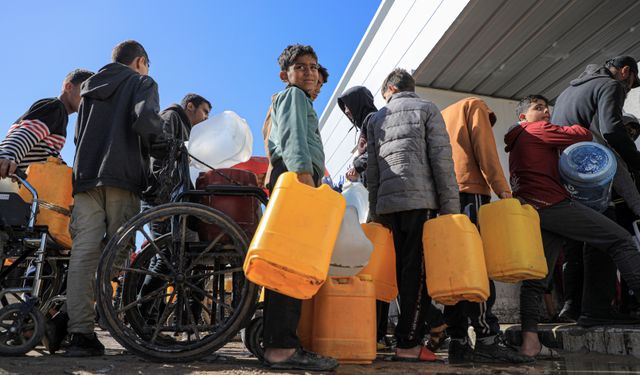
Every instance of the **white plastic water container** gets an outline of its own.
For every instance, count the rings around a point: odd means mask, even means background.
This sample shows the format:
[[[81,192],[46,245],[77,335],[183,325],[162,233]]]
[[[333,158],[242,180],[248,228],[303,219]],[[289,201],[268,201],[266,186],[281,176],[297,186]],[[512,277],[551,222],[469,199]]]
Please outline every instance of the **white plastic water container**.
[[[352,182],[348,181],[343,185],[343,189],[342,193],[347,203],[347,206],[352,206],[356,208],[358,217],[360,223],[365,223],[367,219],[369,211],[368,191],[366,187],[360,182]]]
[[[245,161],[249,160],[252,154],[253,137],[247,122],[233,111],[224,111],[199,124],[192,129],[188,146],[189,153],[214,168],[228,168]],[[210,169],[194,160],[193,159],[192,165],[200,170],[205,171]]]
[[[358,220],[358,214],[356,208],[352,206],[347,206],[345,212],[332,255],[329,270],[329,276],[355,276],[367,265],[374,247],[372,243],[366,236]]]
[[[13,182],[11,178],[4,178],[0,179],[0,193],[18,193],[19,187],[18,183]]]

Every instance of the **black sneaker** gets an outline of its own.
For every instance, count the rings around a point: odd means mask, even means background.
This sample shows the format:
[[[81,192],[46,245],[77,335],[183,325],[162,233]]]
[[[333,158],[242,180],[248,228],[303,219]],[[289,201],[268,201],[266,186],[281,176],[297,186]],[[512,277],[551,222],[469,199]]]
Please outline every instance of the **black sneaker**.
[[[450,364],[457,364],[473,362],[474,357],[472,349],[468,340],[451,339],[449,343],[448,352],[448,359]]]
[[[85,334],[76,333],[71,335],[70,344],[65,353],[64,356],[69,357],[78,357],[101,356],[105,354],[105,347],[98,339],[95,333]]]
[[[45,323],[45,335],[43,339],[43,344],[50,354],[53,354],[60,349],[61,345],[67,334],[67,324],[69,319],[67,314],[63,312],[59,312]]]
[[[324,357],[315,353],[309,352],[299,347],[290,358],[282,362],[271,363],[266,360],[263,362],[272,370],[277,370],[279,371],[288,370],[311,371],[326,372],[335,370],[338,366],[337,360],[328,357]]]
[[[505,343],[500,335],[494,337],[493,343],[489,344],[484,343],[480,340],[476,340],[475,349],[473,353],[473,360],[477,363],[508,363],[517,364],[530,363],[535,361],[535,358],[523,355],[513,348]]]

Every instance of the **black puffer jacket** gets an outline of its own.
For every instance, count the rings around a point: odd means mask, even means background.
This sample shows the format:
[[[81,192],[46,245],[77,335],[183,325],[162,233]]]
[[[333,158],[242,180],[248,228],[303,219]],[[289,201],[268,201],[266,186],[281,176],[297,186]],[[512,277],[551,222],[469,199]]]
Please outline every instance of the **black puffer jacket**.
[[[149,168],[149,147],[163,131],[163,121],[159,115],[159,99],[157,83],[150,77],[141,75],[124,65],[117,63],[110,63],[83,83],[81,93],[83,99],[78,111],[75,141],[76,148],[73,172],[73,194],[92,189],[99,186],[109,186],[121,188],[140,194],[146,187]]]

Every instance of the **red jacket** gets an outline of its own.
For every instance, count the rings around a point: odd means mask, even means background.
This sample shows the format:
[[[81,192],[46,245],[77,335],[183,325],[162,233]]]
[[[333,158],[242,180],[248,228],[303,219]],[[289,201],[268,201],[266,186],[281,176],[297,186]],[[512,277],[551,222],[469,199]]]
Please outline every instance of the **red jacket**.
[[[510,153],[509,158],[510,181],[514,196],[539,209],[551,206],[571,197],[561,183],[558,166],[560,152],[569,145],[580,142],[592,140],[592,135],[588,130],[580,125],[566,126],[559,126],[543,121],[530,123],[524,122],[513,126],[505,136],[505,151]]]

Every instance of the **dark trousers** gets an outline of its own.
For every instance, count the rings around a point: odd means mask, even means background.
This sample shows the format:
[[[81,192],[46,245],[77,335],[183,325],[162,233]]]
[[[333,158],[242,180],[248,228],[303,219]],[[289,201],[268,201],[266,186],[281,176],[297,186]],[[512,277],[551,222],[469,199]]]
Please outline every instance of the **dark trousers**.
[[[565,247],[565,257],[564,274],[566,290],[565,300],[571,309],[585,316],[607,316],[611,310],[611,304],[615,296],[616,281],[617,277],[615,264],[609,255],[581,242],[569,241]],[[615,210],[611,208],[602,213],[608,218],[617,222]]]
[[[376,308],[377,330],[376,338],[379,343],[386,335],[388,327],[388,318],[390,303],[378,300],[376,302]]]
[[[264,332],[263,343],[265,348],[297,348],[301,346],[297,333],[297,329],[301,313],[301,309],[302,301],[276,292],[265,288],[265,294],[263,315],[264,319]],[[281,161],[274,164],[268,185],[269,190],[272,191],[279,176],[288,170]],[[314,180],[318,185],[321,177],[315,173]]]
[[[425,323],[426,315],[431,299],[426,289],[426,278],[424,266],[424,255],[422,242],[423,224],[427,220],[436,216],[435,211],[420,209],[399,212],[383,215],[385,222],[389,223],[393,233],[396,257],[396,272],[399,297],[400,312],[395,332],[397,347],[402,349],[411,348],[421,344],[425,331]]]
[[[531,280],[523,281],[520,294],[520,302],[522,330],[533,332],[537,331],[542,295],[548,286],[553,277],[554,266],[559,254],[566,239],[588,243],[588,257],[585,257],[585,262],[592,262],[591,256],[599,254],[609,256],[613,261],[632,290],[640,293],[640,254],[637,250],[631,236],[626,230],[604,215],[578,203],[566,200],[550,207],[539,210],[544,249],[549,272],[546,278],[539,280]],[[585,280],[598,276],[598,271],[592,274],[585,273]]]
[[[444,318],[448,326],[447,333],[454,339],[462,339],[467,337],[469,323],[473,326],[477,337],[482,338],[496,335],[500,330],[498,318],[492,312],[492,308],[495,302],[495,286],[493,281],[489,281],[490,289],[490,294],[487,302],[477,303],[466,301],[462,301],[452,306],[445,306],[444,313]],[[473,223],[477,225],[477,216],[481,205],[486,204],[490,202],[491,197],[485,195],[465,193],[460,193],[460,202],[462,213],[468,216]]]

